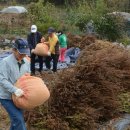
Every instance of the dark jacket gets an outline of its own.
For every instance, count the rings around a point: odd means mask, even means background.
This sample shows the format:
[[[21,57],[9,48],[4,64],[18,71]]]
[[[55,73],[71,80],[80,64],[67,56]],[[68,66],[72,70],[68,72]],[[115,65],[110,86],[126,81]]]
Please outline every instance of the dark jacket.
[[[42,36],[40,32],[35,32],[37,33],[29,33],[27,39],[30,49],[30,50],[35,49],[36,45],[36,44],[40,43]]]
[[[58,40],[55,46],[55,54],[59,54],[59,42]]]

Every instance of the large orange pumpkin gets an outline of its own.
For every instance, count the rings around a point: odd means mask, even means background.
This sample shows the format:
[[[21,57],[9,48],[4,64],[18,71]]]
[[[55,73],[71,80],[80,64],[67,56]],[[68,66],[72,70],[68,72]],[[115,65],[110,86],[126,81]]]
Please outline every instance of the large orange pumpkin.
[[[24,91],[24,95],[20,97],[16,97],[13,93],[12,97],[14,104],[19,108],[25,109],[26,110],[34,108],[37,106],[41,105],[46,101],[49,99],[50,95],[50,93],[48,89],[41,78],[33,76],[32,76],[27,75],[23,76],[19,79],[18,80],[15,85],[16,86],[19,88],[20,88]]]
[[[48,46],[44,43],[38,43],[35,48],[34,53],[35,54],[40,56],[44,56],[47,55],[49,47],[48,49]]]

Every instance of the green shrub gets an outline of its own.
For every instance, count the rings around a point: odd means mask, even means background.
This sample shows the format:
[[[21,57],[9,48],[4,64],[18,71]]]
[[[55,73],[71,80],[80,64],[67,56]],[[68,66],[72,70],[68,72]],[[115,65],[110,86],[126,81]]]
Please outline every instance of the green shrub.
[[[83,1],[85,2],[79,2],[79,5],[76,7],[71,8],[73,9],[68,9],[68,15],[67,16],[68,24],[73,25],[79,28],[80,31],[84,31],[86,25],[89,20],[91,20],[92,10],[90,6],[89,6],[87,2]]]
[[[91,19],[91,17],[89,16],[83,16],[85,17],[81,17],[80,20],[76,23],[76,27],[77,25],[81,31],[85,31],[86,29],[86,25]]]
[[[130,113],[130,92],[126,92],[128,93],[124,93],[119,96],[119,98],[121,105],[120,111],[124,111],[125,112]]]
[[[38,26],[38,30],[42,32],[42,33],[46,33],[48,28],[51,27],[49,26],[56,28],[57,30],[59,23],[60,25],[59,21],[57,21],[54,15],[54,12],[56,12],[56,10],[55,6],[49,3],[46,3],[46,4],[41,0],[37,3],[32,3],[30,4],[28,9],[29,11],[29,13],[30,19],[32,23],[37,25]]]
[[[114,16],[108,15],[103,15],[105,16],[101,17],[96,21],[95,22],[96,31],[100,36],[102,38],[109,39],[107,40],[114,41],[121,37],[123,33],[121,32],[123,32],[122,27],[119,21],[118,22],[118,18]]]
[[[58,23],[54,22],[50,22],[46,23],[37,22],[38,30],[44,34],[48,32],[47,31],[49,27],[54,27],[57,31],[58,26]]]
[[[126,35],[124,36],[122,37],[124,38],[119,39],[119,43],[120,42],[124,45],[126,45],[124,46],[130,45],[130,38]]]

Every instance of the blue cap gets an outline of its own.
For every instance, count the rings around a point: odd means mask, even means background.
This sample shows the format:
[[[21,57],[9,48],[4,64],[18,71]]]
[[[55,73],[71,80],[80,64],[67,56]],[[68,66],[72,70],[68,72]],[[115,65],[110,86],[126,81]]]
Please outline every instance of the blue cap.
[[[24,39],[16,39],[14,45],[13,43],[13,48],[16,48],[20,54],[24,54],[29,55],[30,51],[29,49],[28,42]]]
[[[56,30],[52,27],[51,26],[48,30],[49,35],[50,33],[54,33],[55,31]]]

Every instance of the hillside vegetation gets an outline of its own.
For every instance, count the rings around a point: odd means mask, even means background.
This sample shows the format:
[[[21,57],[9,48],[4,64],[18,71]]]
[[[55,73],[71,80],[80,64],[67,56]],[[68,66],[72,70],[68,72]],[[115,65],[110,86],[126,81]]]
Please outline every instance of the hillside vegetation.
[[[113,1],[97,0],[89,1],[91,0],[79,0],[81,1],[75,0],[62,0],[64,1],[59,0],[55,1],[51,0],[22,0],[24,1],[19,0],[15,0],[11,1],[1,0],[0,3],[3,3],[1,8],[5,7],[9,5],[23,5],[28,9],[28,13],[22,17],[23,20],[28,22],[23,22],[22,26],[22,28],[20,23],[19,26],[13,22],[9,24],[6,20],[4,22],[0,20],[0,26],[4,28],[0,29],[0,34],[21,35],[25,35],[25,38],[30,28],[31,24],[35,24],[38,26],[39,32],[40,30],[43,34],[46,34],[48,27],[52,26],[56,28],[56,30],[62,30],[66,32],[70,32],[76,34],[80,34],[87,33],[87,24],[89,21],[93,21],[93,25],[95,29],[94,32],[98,37],[107,39],[113,41],[119,40],[125,37],[123,41],[127,42],[127,36],[124,29],[124,21],[121,20],[121,18],[109,15],[107,14],[114,11],[125,11],[129,12],[129,1],[127,0],[117,0]]]

